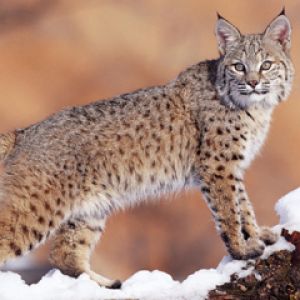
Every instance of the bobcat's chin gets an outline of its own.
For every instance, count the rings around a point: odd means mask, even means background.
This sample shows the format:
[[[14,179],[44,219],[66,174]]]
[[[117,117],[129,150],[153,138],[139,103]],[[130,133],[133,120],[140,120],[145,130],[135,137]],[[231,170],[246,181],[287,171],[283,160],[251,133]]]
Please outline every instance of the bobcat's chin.
[[[262,94],[258,93],[253,93],[246,95],[238,93],[233,94],[232,96],[227,99],[226,103],[229,103],[230,106],[233,106],[238,107],[242,109],[246,109],[254,105],[260,105],[264,107],[271,107],[275,106],[280,103],[283,99],[277,93],[270,91]]]
[[[266,98],[268,94],[267,92],[267,94],[251,93],[248,97],[249,101],[252,102],[260,102],[266,99]]]
[[[258,94],[254,93],[249,95],[247,99],[244,101],[248,102],[248,106],[255,104],[261,104],[264,106],[271,107],[276,105],[280,102],[278,96],[277,97],[275,93],[267,92],[269,93],[262,94]]]
[[[270,91],[264,94],[251,94],[248,101],[254,104],[257,103],[259,103],[263,105],[261,106],[268,107],[273,107],[277,105],[281,102],[287,99],[287,92],[285,89],[285,91],[281,93],[276,91]]]

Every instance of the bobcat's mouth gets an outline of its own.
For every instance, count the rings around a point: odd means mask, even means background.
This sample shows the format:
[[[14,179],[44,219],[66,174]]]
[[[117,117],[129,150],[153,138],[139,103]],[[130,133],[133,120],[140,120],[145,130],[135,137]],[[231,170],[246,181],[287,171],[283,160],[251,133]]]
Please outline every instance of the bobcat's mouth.
[[[244,91],[240,91],[240,94],[243,95],[249,96],[254,94],[257,95],[264,95],[268,93],[270,91],[266,90],[259,91],[255,90],[251,90],[253,91],[246,91],[248,92]]]

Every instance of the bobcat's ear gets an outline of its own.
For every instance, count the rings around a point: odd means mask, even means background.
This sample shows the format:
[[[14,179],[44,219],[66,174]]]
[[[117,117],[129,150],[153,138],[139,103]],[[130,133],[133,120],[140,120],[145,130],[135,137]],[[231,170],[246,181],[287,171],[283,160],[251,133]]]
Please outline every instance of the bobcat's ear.
[[[238,29],[233,25],[217,13],[218,18],[215,30],[215,32],[217,39],[218,43],[219,51],[221,55],[224,55],[230,46],[235,44],[239,42],[241,37],[241,35]]]
[[[288,18],[285,16],[284,9],[270,24],[269,24],[265,30],[264,35],[264,39],[272,42],[279,43],[282,47],[284,51],[288,51],[290,49],[291,43],[291,25]]]

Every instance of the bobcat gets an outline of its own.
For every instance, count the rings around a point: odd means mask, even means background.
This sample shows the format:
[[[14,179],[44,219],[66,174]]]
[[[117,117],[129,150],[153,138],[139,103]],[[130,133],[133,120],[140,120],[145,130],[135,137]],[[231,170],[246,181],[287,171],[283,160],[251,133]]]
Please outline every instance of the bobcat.
[[[212,213],[218,230],[231,256],[236,259],[247,259],[260,256],[266,244],[273,244],[278,237],[269,229],[257,225],[252,206],[246,193],[243,181],[244,172],[265,140],[274,107],[287,98],[290,91],[294,72],[289,53],[290,45],[291,25],[283,10],[267,27],[263,33],[242,35],[238,29],[222,17],[218,16],[216,34],[220,55],[218,59],[201,62],[186,69],[174,80],[164,85],[139,90],[109,99],[82,106],[65,109],[34,125],[0,136],[0,156],[3,162],[4,170],[0,178],[0,263],[28,252],[52,235],[53,241],[50,253],[50,262],[64,273],[75,277],[84,272],[104,287],[118,288],[122,285],[120,281],[108,279],[90,270],[89,259],[91,251],[103,230],[107,217],[117,210],[139,203],[144,199],[190,186],[199,186]]]

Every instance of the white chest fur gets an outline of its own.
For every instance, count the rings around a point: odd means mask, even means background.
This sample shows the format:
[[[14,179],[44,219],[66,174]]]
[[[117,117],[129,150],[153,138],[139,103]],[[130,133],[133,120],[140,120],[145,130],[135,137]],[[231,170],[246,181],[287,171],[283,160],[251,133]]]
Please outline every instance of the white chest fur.
[[[245,149],[243,150],[243,154],[245,158],[240,166],[244,169],[248,167],[262,146],[265,140],[270,126],[272,111],[272,109],[267,109],[263,111],[252,110],[254,111],[249,113],[249,118],[247,121],[247,132],[246,130],[247,141],[245,144]]]

